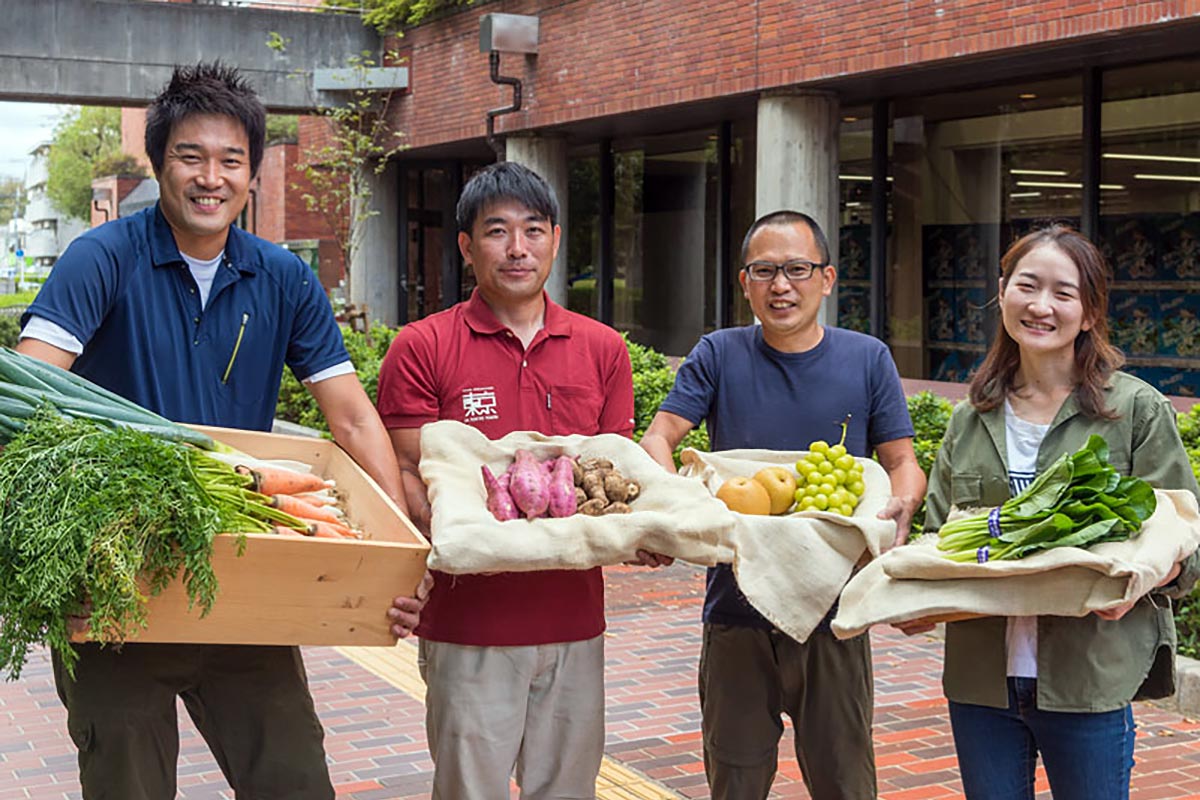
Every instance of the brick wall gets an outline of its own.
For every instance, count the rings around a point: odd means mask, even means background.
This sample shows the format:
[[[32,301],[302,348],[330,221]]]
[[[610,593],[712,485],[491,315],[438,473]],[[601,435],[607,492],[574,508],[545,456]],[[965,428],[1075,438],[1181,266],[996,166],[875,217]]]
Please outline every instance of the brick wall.
[[[410,59],[410,95],[397,99],[391,119],[413,148],[483,136],[485,110],[509,103],[510,91],[489,82],[487,56],[478,52],[478,19],[485,12],[536,14],[540,20],[540,54],[534,59],[505,54],[501,73],[525,79],[524,111],[499,118],[497,130],[509,132],[743,93],[750,93],[864,73],[937,63],[1137,28],[1168,25],[1187,18],[1200,18],[1200,0],[817,0],[802,5],[788,0],[717,0],[685,4],[675,0],[501,0],[414,28],[392,45]]]
[[[302,195],[313,190],[304,177],[296,168],[301,158],[301,146],[290,143],[271,145],[265,149],[260,171],[254,186],[256,216],[251,219],[256,235],[274,242],[308,240],[329,241],[331,245],[323,245],[320,250],[322,261],[337,254],[336,262],[329,267],[333,270],[327,274],[341,275],[342,261],[329,224],[321,213],[308,210]],[[301,127],[313,127],[302,118]],[[322,277],[328,273],[323,266]]]

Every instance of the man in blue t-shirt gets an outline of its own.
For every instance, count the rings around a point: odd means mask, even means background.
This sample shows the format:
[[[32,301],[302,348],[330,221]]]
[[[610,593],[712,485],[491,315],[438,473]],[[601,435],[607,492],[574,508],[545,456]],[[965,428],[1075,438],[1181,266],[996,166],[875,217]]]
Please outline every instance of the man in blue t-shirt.
[[[168,85],[148,108],[145,140],[162,196],[156,207],[87,232],[67,248],[24,318],[18,351],[75,372],[172,420],[269,431],[285,363],[311,389],[337,441],[402,508],[406,508],[398,467],[386,432],[355,373],[328,302],[309,268],[291,253],[232,226],[244,207],[263,154],[266,110],[235,69],[206,64],[176,69]],[[79,657],[72,677],[54,657],[55,680],[78,754],[84,799],[167,800],[176,796],[176,765],[179,749],[176,703],[179,696],[238,797],[266,800],[331,800],[334,796],[322,745],[323,733],[313,705],[298,647],[130,643],[118,649],[90,643],[76,646]],[[423,598],[396,598],[388,613],[396,636],[407,636],[417,625]]]
[[[714,451],[744,448],[805,451],[814,440],[838,441],[843,420],[850,419],[844,446],[854,456],[878,456],[891,481],[891,498],[879,517],[896,521],[898,544],[906,539],[909,522],[925,491],[925,478],[912,449],[913,430],[896,367],[885,345],[872,337],[818,323],[819,307],[837,280],[825,236],[810,216],[781,210],[756,220],[743,240],[740,284],[760,325],[720,330],[704,336],[681,366],[673,386],[640,444],[659,462],[673,471],[672,453],[690,429],[705,421]],[[729,564],[708,570],[699,684],[706,774],[714,799],[747,800],[767,797],[776,771],[783,712],[794,722],[796,756],[813,800],[875,798],[876,788],[871,728],[873,698],[870,645],[866,634],[843,642],[832,636],[827,617],[804,644],[774,629],[742,596]]]

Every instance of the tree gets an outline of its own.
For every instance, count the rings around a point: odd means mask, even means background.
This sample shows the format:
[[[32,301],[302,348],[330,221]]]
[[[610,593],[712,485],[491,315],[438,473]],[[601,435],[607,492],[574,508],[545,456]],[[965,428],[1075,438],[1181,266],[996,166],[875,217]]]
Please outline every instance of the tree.
[[[401,134],[391,129],[386,115],[394,92],[347,87],[342,103],[318,108],[318,112],[329,124],[329,133],[324,141],[305,150],[295,168],[304,176],[305,184],[292,184],[299,191],[309,210],[321,213],[332,229],[348,270],[365,234],[367,220],[379,213],[372,205],[372,177],[383,173],[390,158],[402,149]],[[377,63],[367,54],[349,58],[348,63],[352,73],[362,76]],[[397,54],[387,53],[384,60],[394,60]],[[365,81],[353,80],[348,83],[363,85]]]
[[[0,178],[0,227],[4,227],[15,217],[20,217],[24,204],[24,191],[22,179],[13,177]]]
[[[361,11],[364,24],[372,26],[385,35],[396,31],[403,27],[414,26],[439,12],[467,5],[474,5],[477,0],[326,0],[325,5],[332,8]]]
[[[98,163],[121,156],[120,111],[115,108],[82,107],[69,110],[55,128],[47,163],[48,179],[46,190],[51,202],[64,213],[80,219],[90,219],[91,193],[91,182],[97,175],[95,169]]]

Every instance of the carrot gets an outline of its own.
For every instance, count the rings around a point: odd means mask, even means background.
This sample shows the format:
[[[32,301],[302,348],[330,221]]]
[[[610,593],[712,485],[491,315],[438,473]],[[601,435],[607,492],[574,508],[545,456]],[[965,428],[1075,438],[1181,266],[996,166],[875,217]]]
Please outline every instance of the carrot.
[[[294,529],[278,525],[272,527],[272,532],[278,535],[286,537],[297,537],[304,538],[306,535]]]
[[[281,495],[277,494],[271,497],[271,506],[293,516],[310,520],[320,520],[342,525],[342,519],[333,510],[323,506],[314,505],[291,495]]]
[[[252,490],[266,495],[291,494],[319,491],[326,489],[331,485],[317,475],[301,473],[290,470],[262,465],[251,467],[239,466],[235,469],[241,474],[250,476],[253,481]]]
[[[344,526],[324,521],[316,520],[302,520],[308,524],[308,535],[320,538],[330,538],[334,539],[357,538],[352,531]]]
[[[297,498],[315,506],[335,506],[337,503],[337,499],[330,494],[324,493],[308,492],[293,495]]]

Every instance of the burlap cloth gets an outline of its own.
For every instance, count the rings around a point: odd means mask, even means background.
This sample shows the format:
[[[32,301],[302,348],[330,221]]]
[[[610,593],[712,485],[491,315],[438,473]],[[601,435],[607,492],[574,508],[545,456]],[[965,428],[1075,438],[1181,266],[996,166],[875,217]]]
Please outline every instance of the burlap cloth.
[[[857,459],[863,465],[866,490],[852,518],[814,510],[778,516],[733,515],[735,523],[730,535],[734,553],[733,566],[739,587],[751,604],[780,630],[799,641],[805,641],[836,600],[864,552],[876,557],[895,540],[895,523],[876,518],[890,496],[890,481],[881,466],[869,459]],[[766,465],[783,465],[791,468],[804,453],[760,450],[735,450],[707,453],[686,449],[682,452],[683,474],[699,479],[714,493],[730,476],[751,476]]]
[[[1116,607],[1143,595],[1160,583],[1173,566],[1200,547],[1200,515],[1195,497],[1186,490],[1156,490],[1157,509],[1134,539],[1103,543],[1088,549],[1057,548],[1012,561],[958,563],[947,560],[936,549],[936,536],[930,535],[891,551],[862,569],[846,586],[832,630],[842,639],[860,633],[872,625],[969,614],[995,616],[1059,615],[1081,617],[1091,612]]]
[[[450,420],[426,424],[421,430],[421,474],[428,487],[432,510],[430,568],[454,574],[555,569],[578,569],[619,564],[634,557],[639,548],[706,566],[734,560],[728,534],[734,523],[732,514],[699,483],[667,472],[631,439],[616,435],[553,437],[531,432],[515,432],[493,442],[471,426]],[[631,505],[634,513],[593,517],[581,515],[555,519],[497,521],[487,509],[480,468],[484,463],[498,475],[508,468],[518,448],[527,449],[540,459],[562,454],[610,459],[622,474],[641,483],[642,493]]]

